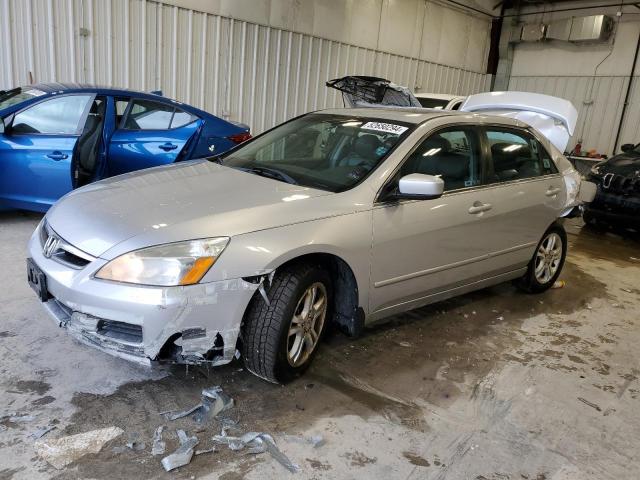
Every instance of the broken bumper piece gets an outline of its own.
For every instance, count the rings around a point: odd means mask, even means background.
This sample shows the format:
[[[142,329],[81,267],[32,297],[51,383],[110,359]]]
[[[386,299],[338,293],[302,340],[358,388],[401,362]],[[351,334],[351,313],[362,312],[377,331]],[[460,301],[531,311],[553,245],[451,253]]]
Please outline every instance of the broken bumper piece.
[[[79,270],[43,256],[37,229],[29,244],[29,255],[45,275],[49,299],[42,304],[58,325],[65,327],[72,336],[83,343],[112,355],[149,366],[154,360],[193,364],[204,363],[214,366],[231,362],[236,352],[236,344],[241,322],[246,308],[258,285],[240,279],[236,279],[179,287],[149,287],[98,280],[92,276],[106,261],[99,258]]]

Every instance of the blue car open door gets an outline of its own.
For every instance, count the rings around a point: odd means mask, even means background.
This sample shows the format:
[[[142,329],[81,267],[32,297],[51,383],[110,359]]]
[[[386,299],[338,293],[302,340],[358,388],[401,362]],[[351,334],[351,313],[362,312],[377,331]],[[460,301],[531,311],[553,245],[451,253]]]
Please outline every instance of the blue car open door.
[[[93,94],[71,94],[53,97],[32,105],[14,115],[0,137],[0,206],[13,208],[45,211],[59,198],[72,189],[71,172],[71,159],[73,151],[85,121]]]
[[[130,101],[123,99],[116,99],[116,111],[124,111],[122,118],[109,143],[107,166],[107,175],[112,176],[135,170],[171,163],[186,156],[204,122],[196,116],[181,109],[172,103],[152,100],[134,98]]]

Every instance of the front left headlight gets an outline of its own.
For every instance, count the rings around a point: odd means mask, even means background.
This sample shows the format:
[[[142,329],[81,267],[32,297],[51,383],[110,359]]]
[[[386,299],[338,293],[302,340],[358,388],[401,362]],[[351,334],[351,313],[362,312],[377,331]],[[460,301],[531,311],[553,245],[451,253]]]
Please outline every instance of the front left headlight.
[[[219,257],[229,242],[229,237],[212,238],[173,243],[156,246],[130,252],[113,259],[101,268],[94,276],[99,279],[150,286],[170,286],[191,285],[199,282]]]

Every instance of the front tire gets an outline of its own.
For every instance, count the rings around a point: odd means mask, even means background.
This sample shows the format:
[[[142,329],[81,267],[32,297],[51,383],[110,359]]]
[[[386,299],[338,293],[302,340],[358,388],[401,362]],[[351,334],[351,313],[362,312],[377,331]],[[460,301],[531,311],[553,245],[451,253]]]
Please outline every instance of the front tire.
[[[316,265],[308,264],[297,264],[285,268],[277,273],[267,291],[270,305],[267,304],[261,294],[256,292],[248,308],[243,327],[242,344],[242,352],[246,368],[257,376],[274,383],[286,383],[299,376],[308,368],[317,352],[318,346],[330,318],[332,294],[332,284],[328,272]]]
[[[517,283],[518,287],[528,293],[540,293],[545,291],[553,285],[559,276],[562,270],[565,261],[567,248],[567,237],[564,228],[558,225],[554,225],[546,231],[536,248],[535,252],[528,266],[527,272]]]

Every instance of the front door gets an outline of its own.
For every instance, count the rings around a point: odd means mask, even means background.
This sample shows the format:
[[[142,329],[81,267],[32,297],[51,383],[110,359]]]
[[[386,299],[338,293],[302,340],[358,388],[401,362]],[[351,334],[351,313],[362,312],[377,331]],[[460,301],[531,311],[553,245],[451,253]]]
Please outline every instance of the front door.
[[[58,199],[72,189],[71,174],[71,157],[93,95],[68,95],[47,99],[17,113],[8,129],[0,137],[0,202],[7,207],[45,211]]]
[[[142,99],[133,99],[129,104],[119,126],[112,136],[109,146],[107,175],[111,176],[146,168],[172,163],[176,161],[182,151],[201,126],[203,122],[199,118],[168,103],[158,101]],[[116,111],[120,107],[116,101]]]
[[[412,173],[420,173],[440,176],[444,181],[445,194],[440,198],[432,200],[417,200],[383,203],[373,209],[373,238],[371,278],[370,312],[389,313],[415,307],[431,295],[471,282],[484,272],[487,255],[493,247],[486,239],[486,226],[494,212],[484,188],[479,135],[472,127],[451,127],[429,135],[405,161],[387,188],[392,188],[402,176]]]

